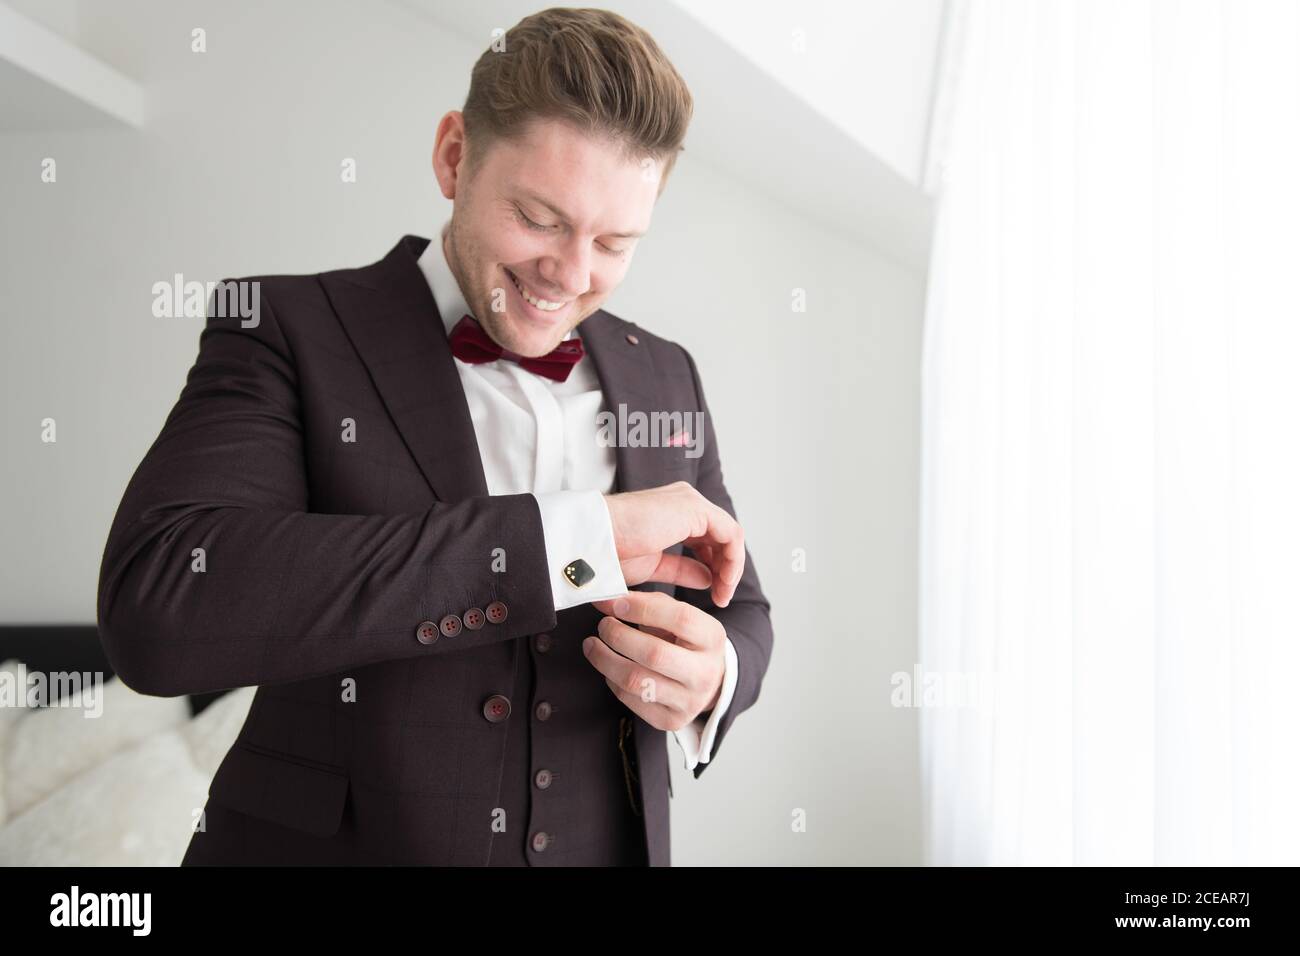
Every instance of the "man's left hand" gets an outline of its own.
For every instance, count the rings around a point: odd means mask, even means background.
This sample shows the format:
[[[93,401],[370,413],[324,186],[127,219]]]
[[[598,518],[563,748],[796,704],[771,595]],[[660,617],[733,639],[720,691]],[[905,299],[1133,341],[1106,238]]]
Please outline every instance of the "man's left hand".
[[[725,673],[725,629],[721,622],[698,608],[657,591],[631,591],[621,597],[592,603],[606,615],[598,624],[598,635],[584,639],[583,649],[589,661],[605,676],[608,687],[625,705],[657,730],[677,731],[688,725],[701,713],[717,705]],[[639,629],[624,621],[642,625]]]

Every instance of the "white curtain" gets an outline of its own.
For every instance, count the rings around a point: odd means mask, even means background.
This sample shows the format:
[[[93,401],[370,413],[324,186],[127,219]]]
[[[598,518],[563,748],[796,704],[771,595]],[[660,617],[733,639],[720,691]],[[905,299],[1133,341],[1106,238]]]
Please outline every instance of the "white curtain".
[[[925,331],[920,664],[934,698],[921,710],[925,856],[931,864],[1300,864],[1300,288],[1300,3],[1207,0],[957,0],[951,111],[936,190],[939,210]],[[948,695],[958,676],[970,679],[976,693]]]

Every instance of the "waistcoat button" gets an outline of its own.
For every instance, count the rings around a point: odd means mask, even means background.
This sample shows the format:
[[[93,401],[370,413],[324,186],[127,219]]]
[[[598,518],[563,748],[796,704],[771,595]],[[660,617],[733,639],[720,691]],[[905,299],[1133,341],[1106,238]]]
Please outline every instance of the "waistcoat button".
[[[493,695],[484,702],[483,713],[486,719],[491,722],[501,722],[509,717],[511,706],[509,699],[502,695]]]

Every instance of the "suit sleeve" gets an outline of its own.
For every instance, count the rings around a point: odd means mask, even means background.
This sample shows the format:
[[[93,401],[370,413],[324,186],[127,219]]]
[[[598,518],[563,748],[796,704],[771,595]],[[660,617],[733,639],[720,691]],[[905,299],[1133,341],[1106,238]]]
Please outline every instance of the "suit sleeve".
[[[323,514],[310,512],[296,365],[264,288],[258,322],[246,328],[239,318],[209,315],[186,383],[157,438],[130,480],[112,525],[101,565],[97,603],[100,636],[111,664],[122,681],[142,694],[169,696],[307,679],[387,660],[442,654],[551,629],[556,619],[539,506],[531,494],[478,497],[405,514]],[[443,617],[495,602],[505,605],[505,620],[450,635],[436,631]],[[493,549],[506,549],[506,572],[492,569]]]
[[[692,769],[697,779],[712,762],[723,740],[737,717],[756,702],[770,658],[773,641],[769,602],[763,592],[755,566],[747,546],[745,568],[732,600],[726,608],[719,608],[712,604],[709,590],[678,589],[675,596],[680,600],[701,608],[722,623],[738,658],[737,679],[730,705],[717,723],[710,751]],[[701,494],[739,520],[724,482],[714,421],[708,407],[698,370],[689,353],[685,353],[694,380],[705,429],[697,489]]]

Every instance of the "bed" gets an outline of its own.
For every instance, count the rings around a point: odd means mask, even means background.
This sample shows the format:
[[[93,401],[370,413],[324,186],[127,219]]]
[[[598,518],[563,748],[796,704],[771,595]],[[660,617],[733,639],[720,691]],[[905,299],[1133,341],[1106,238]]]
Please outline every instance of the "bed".
[[[94,626],[0,626],[0,865],[173,866],[179,864],[206,799],[209,783],[244,721],[255,689],[251,687],[202,696],[163,698],[139,695],[113,677]],[[50,675],[84,675],[80,690],[74,679],[59,687]]]

